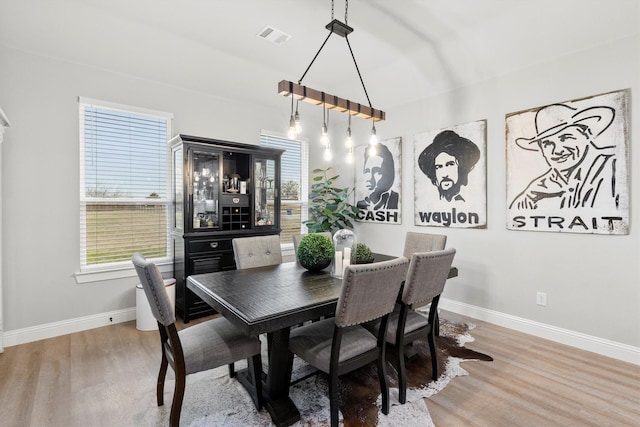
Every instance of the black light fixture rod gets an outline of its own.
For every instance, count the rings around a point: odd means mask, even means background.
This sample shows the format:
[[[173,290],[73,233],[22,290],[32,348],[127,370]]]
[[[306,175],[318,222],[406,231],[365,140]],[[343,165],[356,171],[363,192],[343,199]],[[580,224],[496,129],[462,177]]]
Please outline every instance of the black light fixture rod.
[[[347,36],[345,36],[345,39],[349,48],[351,55],[355,65],[355,67],[359,77],[364,91],[370,107],[373,108],[362,77],[357,63],[353,52],[351,47]]]
[[[310,63],[300,79],[299,78],[298,84],[301,84],[302,81],[311,67],[318,56],[327,42],[329,38],[332,34],[332,32],[329,32],[329,33],[325,40],[318,51],[317,52]]]

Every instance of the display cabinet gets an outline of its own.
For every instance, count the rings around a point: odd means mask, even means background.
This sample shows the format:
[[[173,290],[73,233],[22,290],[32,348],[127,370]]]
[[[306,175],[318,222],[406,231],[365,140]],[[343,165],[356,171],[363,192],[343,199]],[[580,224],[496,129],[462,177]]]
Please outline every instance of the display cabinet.
[[[172,160],[173,225],[174,273],[176,281],[176,312],[187,324],[191,319],[214,313],[212,309],[198,297],[186,288],[186,278],[190,275],[236,268],[231,241],[235,237],[275,234],[280,234],[280,158],[284,150],[179,134],[171,140]]]

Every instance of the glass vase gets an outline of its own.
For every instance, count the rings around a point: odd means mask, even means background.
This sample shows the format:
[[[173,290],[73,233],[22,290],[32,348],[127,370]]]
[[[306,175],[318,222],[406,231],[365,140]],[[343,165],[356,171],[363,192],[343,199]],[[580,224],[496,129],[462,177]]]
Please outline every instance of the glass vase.
[[[355,265],[355,256],[356,236],[351,230],[341,229],[336,232],[333,237],[333,241],[335,250],[332,271],[332,277],[341,278],[343,277],[345,268],[353,263]]]

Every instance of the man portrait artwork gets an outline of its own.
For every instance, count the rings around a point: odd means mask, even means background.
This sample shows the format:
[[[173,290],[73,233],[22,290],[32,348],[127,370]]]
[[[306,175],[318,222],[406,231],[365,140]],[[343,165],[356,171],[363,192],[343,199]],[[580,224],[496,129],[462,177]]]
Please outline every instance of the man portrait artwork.
[[[401,179],[400,167],[401,163],[401,137],[382,141],[373,146],[365,145],[355,147],[355,192],[356,204],[360,211],[358,217],[359,221],[395,224],[401,224],[401,218],[400,210],[401,202],[400,197]]]
[[[486,136],[486,121],[483,120],[432,132],[428,132],[414,136],[415,161],[416,165],[414,173],[415,197],[414,219],[416,225],[464,228],[486,227],[486,177],[485,158]]]
[[[507,133],[507,166],[508,172],[507,187],[507,229],[526,230],[606,234],[628,234],[628,215],[627,128],[626,117],[627,91],[619,91],[584,99],[547,105],[537,109],[508,115],[506,119]]]
[[[480,157],[480,151],[474,143],[451,130],[445,130],[437,135],[431,144],[424,149],[418,159],[418,164],[421,170],[438,189],[440,196],[448,201],[465,201],[460,193],[461,187],[468,185],[468,176]]]

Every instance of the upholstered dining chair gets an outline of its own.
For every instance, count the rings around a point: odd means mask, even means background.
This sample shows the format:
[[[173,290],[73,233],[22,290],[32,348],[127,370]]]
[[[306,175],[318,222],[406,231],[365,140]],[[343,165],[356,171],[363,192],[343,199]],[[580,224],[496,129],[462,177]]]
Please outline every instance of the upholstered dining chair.
[[[445,249],[446,245],[447,235],[412,232],[407,232],[405,238],[405,243],[403,255],[408,259],[411,259],[412,254],[418,252],[425,252]]]
[[[403,255],[410,260],[413,254],[417,252],[426,252],[445,249],[446,246],[447,236],[442,234],[436,234],[412,232],[407,232],[405,238],[405,245]],[[436,336],[439,336],[439,324],[438,313],[436,312],[435,324],[436,326]]]
[[[382,398],[382,413],[389,414],[389,392],[385,368],[385,334],[388,315],[393,310],[401,284],[402,278],[406,271],[408,262],[406,258],[402,257],[391,260],[377,263],[347,266],[344,274],[341,291],[335,312],[335,317],[308,324],[291,330],[289,344],[289,351],[298,356],[317,369],[329,374],[329,387],[331,426],[337,426],[339,398],[338,377],[376,360]],[[380,328],[377,337],[361,326],[360,324],[380,318]]]
[[[432,377],[435,381],[438,377],[438,369],[437,350],[435,341],[438,304],[440,296],[443,291],[456,250],[452,249],[414,253],[411,258],[402,293],[400,310],[395,310],[389,317],[385,338],[387,343],[395,346],[397,353],[396,365],[398,369],[399,383],[399,400],[403,405],[406,401],[406,386],[407,382],[405,364],[405,346],[413,342],[418,338],[426,336],[429,346],[432,365]],[[378,333],[383,326],[381,322],[377,321],[366,325],[367,329],[374,333]],[[430,303],[428,318],[418,313],[413,309]]]
[[[157,382],[157,404],[161,407],[164,403],[164,383],[169,364],[175,373],[175,387],[170,414],[170,426],[179,426],[180,417],[187,375],[229,364],[232,373],[231,365],[236,361],[247,359],[250,380],[254,387],[251,394],[256,407],[259,411],[263,404],[261,380],[262,367],[261,360],[261,341],[256,337],[249,337],[239,330],[226,319],[221,317],[199,323],[179,331],[176,328],[174,311],[164,287],[164,281],[156,265],[148,261],[138,252],[131,257],[138,276],[150,305],[152,313],[158,324],[162,353],[161,364]]]
[[[282,263],[282,256],[279,235],[266,235],[264,236],[259,236],[236,238],[232,239],[232,243],[237,270],[264,266],[275,265]]]
[[[299,244],[302,239],[306,234],[293,234],[292,236],[294,248],[294,252],[297,264],[298,263],[299,265],[298,252],[298,248]],[[319,232],[318,234],[324,235],[330,239],[332,239],[332,233],[327,231],[328,232]]]

